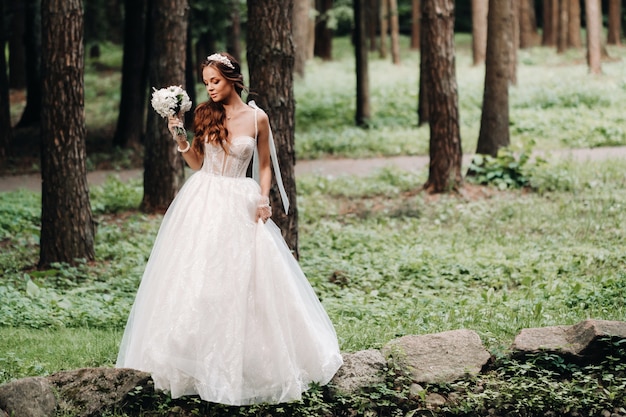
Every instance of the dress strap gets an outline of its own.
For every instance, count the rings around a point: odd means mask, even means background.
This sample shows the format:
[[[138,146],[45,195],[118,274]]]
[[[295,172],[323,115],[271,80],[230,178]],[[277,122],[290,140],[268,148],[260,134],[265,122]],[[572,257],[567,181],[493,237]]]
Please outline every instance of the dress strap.
[[[275,145],[271,128],[271,125],[269,128],[269,136],[268,138],[270,150],[270,155],[274,170],[274,173],[279,190],[285,213],[287,216],[289,208],[289,200],[285,189],[283,183]],[[254,179],[259,183],[260,175],[260,167],[258,151],[258,144],[254,150],[252,175]],[[257,111],[260,109],[253,100],[248,103],[248,105],[255,109],[255,140],[258,135],[257,116]]]
[[[258,108],[255,107],[254,109],[255,109],[254,115],[255,121],[255,142],[258,138],[258,125],[257,121],[258,117],[257,116]]]

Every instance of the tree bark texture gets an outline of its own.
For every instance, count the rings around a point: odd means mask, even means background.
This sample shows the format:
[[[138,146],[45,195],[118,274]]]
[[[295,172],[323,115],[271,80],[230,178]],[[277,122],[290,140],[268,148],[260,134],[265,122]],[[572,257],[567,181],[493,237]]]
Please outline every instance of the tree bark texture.
[[[421,51],[427,55],[427,68],[429,85],[428,96],[430,119],[430,154],[429,177],[424,187],[427,192],[435,193],[446,192],[459,189],[462,185],[463,179],[461,171],[462,165],[462,153],[459,122],[458,93],[455,71],[454,20],[454,0],[423,0],[423,25],[426,29],[427,47]]]
[[[622,24],[622,5],[621,0],[609,0],[608,23],[607,44],[621,46]]]
[[[557,42],[558,13],[559,0],[543,0],[543,24],[542,45],[545,46],[555,47]]]
[[[146,27],[147,0],[124,0],[125,11],[124,34],[124,50],[122,68],[122,75],[121,96],[116,131],[113,140],[113,144],[118,147],[127,147],[138,149],[142,141],[144,132],[147,82],[146,41],[147,36]]]
[[[151,33],[148,73],[149,86],[159,89],[174,85],[185,85],[186,43],[189,7],[188,0],[154,0],[150,18],[154,29]],[[151,109],[148,113],[144,152],[144,192],[141,208],[143,212],[164,212],[176,195],[184,180],[184,161],[177,151],[176,146],[167,127],[167,122]]]
[[[25,108],[16,127],[23,127],[37,125],[41,121],[42,100],[41,69],[41,45],[42,41],[41,32],[41,0],[26,0],[25,43],[26,60],[27,100]]]
[[[11,89],[23,89],[26,85],[25,42],[24,44],[25,32],[25,3],[21,1],[19,2],[14,2],[12,7],[11,30],[11,35],[9,41],[9,81]],[[1,15],[6,17],[6,14]]]
[[[410,47],[412,50],[416,50],[420,49],[420,33],[421,7],[420,0],[412,0],[411,17],[411,36]]]
[[[568,9],[569,16],[568,17],[568,25],[567,46],[571,48],[582,48],[581,29],[581,9],[579,0],[571,0]]]
[[[569,16],[570,0],[558,0],[558,14],[557,37],[557,53],[563,53],[567,49],[568,43]]]
[[[230,6],[230,14],[231,22],[228,26],[227,43],[227,51],[239,62],[241,62],[241,57],[242,51],[240,38],[241,38],[240,4],[239,0],[231,0]]]
[[[380,58],[385,59],[387,56],[387,43],[389,28],[389,0],[380,0],[380,37],[379,54]]]
[[[309,27],[312,14],[311,12],[309,0],[294,0],[293,27],[293,35],[295,59],[294,68],[295,74],[301,78],[304,78],[305,74],[306,63],[308,58],[308,53],[307,49],[309,44],[309,40],[308,38],[310,34]]]
[[[283,237],[297,259],[299,255],[298,242],[298,214],[296,197],[294,136],[295,132],[295,101],[293,87],[294,49],[291,34],[293,0],[268,0],[264,2],[248,0],[248,26],[255,28],[254,32],[248,30],[247,41],[247,58],[250,76],[250,87],[256,102],[268,114],[273,132],[283,181],[290,203],[289,213],[284,213],[274,175],[270,194],[270,202],[274,209],[272,218],[281,230]]]
[[[496,156],[500,148],[508,146],[510,142],[509,123],[509,64],[511,42],[511,30],[512,10],[510,1],[490,0],[488,20],[488,36],[485,77],[481,123],[476,153],[481,154]]]
[[[519,15],[520,11],[519,2],[524,2],[527,0],[509,0],[511,14],[510,19],[511,23],[510,28],[510,35],[508,38],[509,44],[508,48],[509,52],[509,83],[513,85],[517,85],[517,70],[518,50],[520,46],[521,39],[520,34],[520,19]]]
[[[430,84],[428,80],[428,70],[429,66],[428,59],[428,54],[425,52],[428,47],[428,40],[427,38],[428,34],[424,22],[423,14],[424,0],[422,0],[422,4],[420,10],[421,17],[420,36],[420,53],[419,76],[418,107],[417,106],[418,126],[421,126],[429,122],[430,115],[428,101],[428,94],[427,92]]]
[[[371,116],[369,86],[368,53],[366,38],[366,33],[365,22],[366,17],[364,4],[366,0],[353,0],[353,5],[355,25],[355,34],[354,38],[356,71],[356,108],[355,119],[356,125],[366,127]]]
[[[488,0],[472,0],[472,40],[473,62],[475,66],[484,64],[485,58],[487,39],[487,24]]]
[[[42,205],[39,266],[44,268],[54,262],[74,263],[78,259],[94,260],[94,241],[95,231],[90,204],[86,170],[86,134],[84,114],[84,58],[83,35],[83,12],[81,0],[42,0],[42,72],[43,76],[41,173],[42,177]]]
[[[333,30],[328,27],[328,13],[332,11],[333,4],[333,0],[316,0],[316,7],[318,12],[318,16],[316,20],[315,34],[314,55],[324,60],[332,60],[332,46]]]
[[[10,145],[12,141],[12,132],[10,110],[9,81],[7,75],[7,65],[5,55],[4,53],[0,53],[0,166],[9,152]],[[4,51],[6,41],[2,35],[5,31],[2,22],[0,22],[0,51]],[[3,15],[4,2],[0,2],[0,16]]]
[[[587,39],[587,57],[589,72],[593,74],[599,74],[602,72],[601,65],[601,58],[602,48],[601,41],[602,21],[601,23],[602,16],[600,0],[585,0]]]
[[[399,37],[400,35],[397,0],[389,0],[389,15],[390,28],[391,46],[392,62],[396,65],[400,65],[400,44]]]
[[[519,48],[524,49],[536,46],[537,42],[537,36],[535,23],[534,0],[518,0],[518,6],[519,42]]]
[[[378,0],[366,0],[366,22],[367,36],[369,40],[369,50],[373,52],[377,50],[377,46],[378,30],[380,20],[379,16],[380,10],[378,6]]]

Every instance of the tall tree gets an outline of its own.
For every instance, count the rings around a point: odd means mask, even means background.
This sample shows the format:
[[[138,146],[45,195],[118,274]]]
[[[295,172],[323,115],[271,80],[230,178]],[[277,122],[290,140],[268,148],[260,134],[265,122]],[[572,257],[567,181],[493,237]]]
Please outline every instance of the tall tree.
[[[186,43],[189,7],[188,0],[154,0],[150,18],[153,30],[150,35],[149,66],[149,85],[157,89],[173,85],[185,85]],[[176,195],[183,182],[184,174],[184,162],[175,150],[176,144],[172,139],[166,122],[153,111],[149,111],[148,114],[144,156],[144,192],[141,209],[146,212],[164,212]]]
[[[508,38],[509,43],[508,47],[509,55],[509,82],[515,86],[517,83],[517,57],[520,46],[521,39],[520,34],[520,19],[519,15],[520,11],[519,3],[527,0],[507,0],[511,3],[510,8],[511,13],[510,20],[511,24],[509,29],[511,34]]]
[[[420,49],[420,20],[421,18],[420,13],[421,7],[420,0],[412,0],[411,11],[411,35],[410,48],[414,50]]]
[[[314,55],[323,59],[324,60],[332,60],[332,46],[333,30],[329,25],[330,13],[332,12],[333,4],[333,0],[316,0],[316,8],[318,13],[316,19],[315,34]]]
[[[377,41],[378,33],[377,33],[380,21],[379,16],[380,10],[378,6],[378,0],[367,0],[365,8],[366,12],[366,22],[367,36],[369,40],[369,50],[373,52],[377,50]]]
[[[557,43],[558,12],[559,0],[543,0],[543,20],[542,43],[543,46],[549,46],[554,47]]]
[[[570,3],[568,7],[568,13],[567,46],[571,48],[577,48],[577,49],[582,47],[581,32],[581,13],[580,0],[570,0]]]
[[[9,81],[7,75],[7,65],[4,51],[6,42],[8,36],[7,19],[6,20],[8,0],[0,0],[0,51],[3,53],[0,53],[0,165],[8,153],[10,144],[12,141],[12,133],[10,111]]]
[[[556,43],[557,47],[557,53],[564,53],[568,46],[569,13],[570,0],[558,0],[558,10],[557,33]]]
[[[621,0],[609,0],[608,23],[607,44],[621,46],[622,24],[622,4]]]
[[[355,120],[357,125],[365,127],[368,126],[371,115],[370,105],[369,82],[368,57],[368,51],[366,39],[366,29],[365,0],[353,0],[354,20],[355,27],[354,30],[354,41],[356,69],[356,111]]]
[[[42,0],[42,72],[43,76],[41,173],[42,177],[42,205],[39,266],[45,267],[54,262],[74,263],[78,259],[92,260],[95,256],[94,247],[95,229],[90,205],[86,171],[86,134],[84,114],[84,74],[83,17],[82,0]]]
[[[429,75],[428,70],[430,66],[427,60],[429,55],[424,52],[428,46],[428,42],[426,28],[423,22],[423,16],[421,17],[420,34],[420,52],[419,75],[418,107],[417,105],[418,126],[421,126],[429,122],[430,116],[428,101],[428,94],[427,92],[430,84],[428,79]],[[421,15],[423,8],[423,4],[421,6],[420,13]]]
[[[26,85],[26,79],[25,70],[26,70],[24,37],[25,37],[25,3],[21,2],[14,2],[12,8],[11,31],[9,39],[9,80],[11,88],[16,89],[23,89]]]
[[[602,48],[601,41],[602,21],[602,16],[600,0],[585,0],[586,21],[587,37],[587,60],[590,74],[599,74],[602,72],[601,65],[601,60]]]
[[[146,16],[148,4],[147,0],[124,0],[125,11],[124,34],[124,50],[122,68],[121,96],[116,130],[113,140],[115,146],[122,147],[139,148],[143,137],[145,122],[145,109],[147,82],[146,43]]]
[[[472,41],[473,61],[473,65],[483,65],[485,58],[487,39],[487,24],[488,0],[472,0]]]
[[[41,44],[42,46],[41,8],[42,0],[26,0],[25,42],[26,62],[27,100],[25,108],[16,127],[20,128],[39,124],[41,119],[42,101],[42,86],[41,81],[42,77],[41,68]]]
[[[294,47],[292,41],[292,26],[293,0],[267,0],[263,2],[248,0],[248,26],[255,29],[247,32],[247,58],[250,76],[250,88],[255,94],[258,105],[265,110],[269,117],[275,139],[283,182],[290,201],[289,213],[284,213],[281,209],[280,198],[274,177],[270,193],[270,200],[274,210],[272,218],[278,225],[287,244],[297,258],[299,254],[298,243],[298,215],[296,199],[294,132],[295,134],[295,101],[293,87]]]
[[[227,29],[227,37],[226,41],[227,45],[227,50],[237,61],[241,62],[241,56],[242,52],[241,43],[241,17],[240,4],[239,0],[230,0],[229,8],[230,8],[230,19]]]
[[[397,0],[389,0],[389,22],[391,42],[391,46],[392,62],[397,65],[400,64],[400,40],[399,42],[400,33],[398,11],[398,7]]]
[[[380,58],[386,58],[387,54],[387,40],[389,29],[389,0],[380,0],[380,37],[379,54]]]
[[[454,22],[455,18],[453,0],[423,0],[422,14],[423,18],[422,24],[425,28],[426,42],[427,47],[421,51],[427,55],[428,67],[428,101],[430,117],[430,156],[429,177],[423,188],[428,192],[445,192],[462,187],[463,179],[461,171],[462,165],[462,153],[459,122],[458,93],[455,71]]]
[[[513,12],[510,1],[490,0],[489,4],[487,49],[485,79],[480,129],[476,153],[495,156],[500,148],[508,146],[510,142],[509,123],[509,106],[508,93],[510,73],[510,50],[512,43],[511,39],[512,35],[511,29]]]
[[[518,12],[519,38],[519,48],[525,49],[535,46],[537,37],[536,28],[534,20],[535,16],[534,9],[534,0],[517,0],[518,5],[517,14]]]
[[[309,24],[312,14],[310,8],[310,0],[294,0],[293,27],[293,35],[295,58],[294,70],[297,75],[302,78],[305,76],[305,69],[308,56],[309,35],[310,35]]]

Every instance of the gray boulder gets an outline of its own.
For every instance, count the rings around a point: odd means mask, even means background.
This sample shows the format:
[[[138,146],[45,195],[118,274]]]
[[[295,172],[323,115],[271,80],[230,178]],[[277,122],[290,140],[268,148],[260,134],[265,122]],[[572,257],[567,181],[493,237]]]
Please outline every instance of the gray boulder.
[[[128,399],[128,394],[138,386],[146,393],[153,392],[153,384],[149,373],[129,369],[107,368],[84,368],[75,370],[56,373],[48,377],[51,383],[56,387],[59,397],[59,411],[82,417],[100,416],[105,411],[117,408],[122,408]]]
[[[551,352],[579,359],[592,359],[597,356],[603,357],[602,353],[606,345],[606,338],[626,339],[626,322],[601,320],[585,320],[575,325],[569,326],[555,326],[539,328],[531,328],[523,329],[516,337],[512,345],[511,350],[518,353],[534,353],[543,351]]]
[[[337,391],[343,394],[354,394],[365,388],[384,382],[384,376],[382,372],[387,363],[380,350],[369,349],[352,353],[343,353],[343,359],[344,363],[335,375],[332,381]]]
[[[403,368],[409,370],[415,383],[431,383],[452,382],[465,376],[478,374],[491,358],[491,354],[485,349],[477,333],[473,331],[463,329],[425,335],[411,335],[392,340],[383,347],[382,352],[384,356],[394,361]]]
[[[34,377],[16,380],[0,386],[0,416],[5,416],[52,417],[56,414],[57,403],[52,386],[46,378],[42,377]]]

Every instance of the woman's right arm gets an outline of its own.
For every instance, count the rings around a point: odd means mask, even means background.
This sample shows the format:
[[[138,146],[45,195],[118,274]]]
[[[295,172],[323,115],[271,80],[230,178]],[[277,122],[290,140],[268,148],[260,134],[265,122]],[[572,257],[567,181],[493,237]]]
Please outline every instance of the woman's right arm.
[[[187,140],[186,134],[176,135],[174,128],[177,127],[184,127],[182,122],[177,116],[170,116],[168,119],[168,128],[177,142],[177,150],[179,151],[190,168],[194,170],[198,170],[202,167],[203,161],[202,156],[198,155]]]

